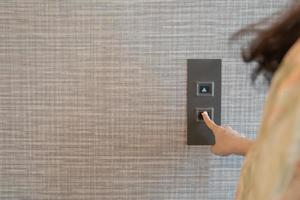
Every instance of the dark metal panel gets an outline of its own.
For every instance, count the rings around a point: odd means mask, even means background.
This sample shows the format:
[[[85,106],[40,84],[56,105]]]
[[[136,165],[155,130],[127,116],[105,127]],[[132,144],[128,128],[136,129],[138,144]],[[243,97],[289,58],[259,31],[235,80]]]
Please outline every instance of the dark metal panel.
[[[205,124],[203,120],[199,116],[199,112],[206,110],[208,111],[212,118],[217,124],[221,124],[221,63],[222,63],[221,59],[189,59],[187,62],[188,73],[187,92],[187,145],[211,145],[215,143],[214,137],[212,133]]]

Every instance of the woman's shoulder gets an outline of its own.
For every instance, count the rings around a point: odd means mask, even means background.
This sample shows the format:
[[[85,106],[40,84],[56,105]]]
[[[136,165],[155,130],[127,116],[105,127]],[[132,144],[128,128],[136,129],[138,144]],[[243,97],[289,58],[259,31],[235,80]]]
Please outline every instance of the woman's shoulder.
[[[286,124],[286,126],[290,126],[289,123],[294,120],[291,120],[291,112],[300,112],[300,62],[300,38],[290,49],[284,58],[279,68],[276,72],[273,78],[266,102],[263,114],[263,123],[262,128],[267,129],[276,129],[277,125],[281,125]],[[263,133],[258,135],[261,136],[267,137],[267,131],[262,131]],[[298,123],[300,119],[300,115],[294,114],[298,117],[297,121]]]
[[[274,88],[276,88],[276,93],[281,94],[281,93],[285,93],[291,89],[298,89],[300,85],[300,39],[298,39],[296,43],[291,47],[283,59],[280,67],[274,76],[272,82],[274,82]]]
[[[283,59],[283,63],[288,64],[296,65],[300,65],[300,38],[299,38],[288,51],[284,57]]]

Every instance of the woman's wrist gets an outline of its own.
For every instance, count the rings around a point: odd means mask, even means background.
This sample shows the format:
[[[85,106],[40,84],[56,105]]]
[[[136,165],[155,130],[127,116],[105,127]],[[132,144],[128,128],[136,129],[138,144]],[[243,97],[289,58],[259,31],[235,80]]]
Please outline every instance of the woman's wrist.
[[[251,148],[255,141],[250,139],[241,137],[242,138],[239,138],[236,142],[235,148],[234,150],[234,154],[237,155],[241,155],[243,156],[247,155],[248,152]]]

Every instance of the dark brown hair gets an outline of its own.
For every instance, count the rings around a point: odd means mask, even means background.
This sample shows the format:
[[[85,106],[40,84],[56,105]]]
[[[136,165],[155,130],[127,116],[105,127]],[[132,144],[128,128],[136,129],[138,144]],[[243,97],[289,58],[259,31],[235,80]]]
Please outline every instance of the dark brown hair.
[[[250,42],[247,47],[242,49],[242,57],[245,62],[256,62],[257,66],[252,75],[252,81],[254,81],[260,73],[263,73],[268,80],[271,81],[273,75],[279,67],[281,62],[285,55],[292,46],[297,40],[300,36],[300,3],[295,1],[291,6],[272,23],[269,27],[265,28],[259,28],[259,26],[266,24],[266,20],[270,20],[272,16],[263,20],[258,23],[250,25],[246,27],[235,33],[232,37],[232,39],[236,39],[239,36],[244,35],[247,33],[254,33],[254,38]]]

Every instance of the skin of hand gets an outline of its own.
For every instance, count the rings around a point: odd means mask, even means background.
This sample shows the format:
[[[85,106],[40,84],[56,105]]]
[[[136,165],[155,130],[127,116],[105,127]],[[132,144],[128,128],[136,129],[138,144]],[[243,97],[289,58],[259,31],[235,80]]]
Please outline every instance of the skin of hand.
[[[232,154],[245,156],[255,141],[245,138],[245,136],[232,129],[230,126],[220,126],[210,119],[207,113],[208,112],[203,112],[202,114],[204,121],[208,127],[209,128],[210,128],[213,133],[215,137],[215,144],[211,146],[211,152],[217,155],[222,156],[227,156]]]

